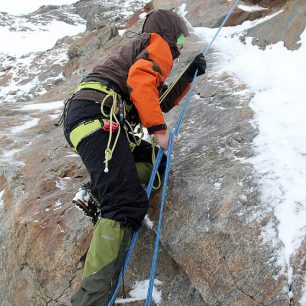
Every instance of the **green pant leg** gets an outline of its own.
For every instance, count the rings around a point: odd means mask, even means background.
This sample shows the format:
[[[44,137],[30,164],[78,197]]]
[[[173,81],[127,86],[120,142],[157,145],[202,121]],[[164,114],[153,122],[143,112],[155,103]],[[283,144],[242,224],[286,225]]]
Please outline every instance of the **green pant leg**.
[[[136,167],[138,175],[140,182],[146,186],[147,186],[148,183],[150,179],[151,173],[153,169],[153,165],[151,163],[147,162],[137,162],[136,165]]]
[[[116,221],[102,218],[96,223],[92,240],[87,254],[82,278],[81,287],[72,297],[71,301],[73,306],[106,306],[115,289],[122,266],[124,262],[125,256],[131,237],[132,229]]]

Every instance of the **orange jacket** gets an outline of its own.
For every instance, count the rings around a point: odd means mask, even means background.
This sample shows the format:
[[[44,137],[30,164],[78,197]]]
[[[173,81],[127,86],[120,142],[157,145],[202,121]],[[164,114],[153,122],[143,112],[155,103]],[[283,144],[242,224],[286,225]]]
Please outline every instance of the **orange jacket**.
[[[153,33],[151,35],[149,44],[146,49],[147,55],[147,59],[138,59],[131,67],[128,74],[127,83],[130,93],[130,98],[138,112],[140,120],[144,127],[148,128],[150,133],[154,132],[163,131],[165,128],[165,122],[159,102],[159,93],[158,89],[165,81],[172,67],[173,63],[172,55],[168,44],[160,35]]]
[[[86,79],[95,78],[109,81],[117,87],[119,92],[132,107],[136,109],[137,116],[140,120],[143,126],[147,128],[149,133],[164,133],[167,128],[163,114],[163,112],[167,112],[175,106],[185,94],[189,88],[191,79],[186,76],[184,74],[160,105],[159,99],[159,90],[168,76],[173,64],[173,55],[170,47],[166,40],[158,34],[154,33],[143,33],[124,46],[102,64],[96,66]],[[76,94],[76,98],[97,101],[101,100],[100,94],[91,90],[81,90]]]
[[[180,55],[176,45],[176,39],[181,34],[188,35],[188,31],[185,24],[179,16],[172,11],[164,10],[158,10],[148,15],[143,28],[143,33],[139,35],[112,55],[102,64],[97,65],[93,70],[86,78],[95,80],[99,79],[112,83],[111,88],[118,92],[130,105],[132,110],[128,115],[131,116],[134,124],[140,121],[148,130],[149,133],[164,133],[167,128],[163,114],[176,105],[185,94],[189,88],[191,80],[187,75],[183,75],[161,104],[159,101],[159,91],[168,76],[173,65],[173,59]],[[84,99],[96,101],[100,101],[99,93],[89,90],[86,91],[80,90],[76,95],[78,99]]]

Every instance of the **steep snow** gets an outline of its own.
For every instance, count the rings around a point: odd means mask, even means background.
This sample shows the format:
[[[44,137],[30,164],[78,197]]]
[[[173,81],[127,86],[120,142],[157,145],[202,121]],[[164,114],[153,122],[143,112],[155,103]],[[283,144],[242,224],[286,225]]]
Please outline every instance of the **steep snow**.
[[[1,44],[0,49],[2,53],[12,56],[20,57],[29,53],[47,50],[53,47],[57,40],[65,36],[73,36],[85,30],[84,25],[84,21],[78,17],[79,24],[75,25],[68,24],[62,21],[53,20],[50,22],[42,25],[38,24],[34,25],[25,20],[20,20],[20,22],[13,32],[10,27],[0,27],[0,34],[1,38],[10,43]]]
[[[306,122],[305,118],[306,108],[305,102],[306,88],[303,83],[306,78],[306,71],[300,67],[306,67],[306,29],[301,36],[302,47],[294,52],[285,48],[282,42],[269,46],[264,51],[252,45],[251,40],[247,38],[244,44],[239,39],[239,35],[246,29],[276,16],[272,15],[253,22],[246,22],[240,26],[224,28],[214,45],[218,60],[217,66],[213,68],[215,74],[230,73],[235,78],[237,83],[241,82],[248,85],[249,89],[256,94],[250,105],[255,113],[254,124],[259,127],[260,132],[254,141],[254,149],[256,156],[249,160],[254,166],[257,171],[262,193],[262,202],[264,206],[273,208],[274,213],[278,220],[277,228],[271,224],[263,229],[263,235],[269,244],[275,239],[280,239],[285,247],[279,255],[279,262],[288,268],[288,274],[289,284],[292,280],[292,270],[290,264],[290,259],[300,247],[306,236],[306,191],[304,187],[306,179]],[[197,28],[196,33],[208,42],[214,33],[213,29]]]
[[[66,51],[68,47],[65,43],[61,43],[58,48],[52,49],[56,42],[61,38],[67,36],[73,36],[85,30],[85,20],[77,16],[65,11],[60,13],[58,17],[50,17],[49,15],[19,16],[7,16],[4,22],[0,24],[0,35],[5,42],[0,47],[0,77],[4,79],[4,84],[0,88],[0,103],[21,101],[25,101],[30,99],[37,95],[45,93],[47,88],[52,87],[55,82],[63,78],[61,74],[62,69],[60,69],[68,59]],[[44,78],[42,82],[40,75],[49,75],[49,78]]]

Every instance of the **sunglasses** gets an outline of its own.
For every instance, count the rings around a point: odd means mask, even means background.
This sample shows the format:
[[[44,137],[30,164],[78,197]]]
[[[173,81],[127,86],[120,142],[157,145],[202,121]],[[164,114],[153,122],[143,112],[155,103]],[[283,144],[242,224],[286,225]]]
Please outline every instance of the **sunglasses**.
[[[177,40],[176,44],[179,45],[180,45],[184,46],[185,44],[185,38],[184,34],[181,34],[177,39]]]

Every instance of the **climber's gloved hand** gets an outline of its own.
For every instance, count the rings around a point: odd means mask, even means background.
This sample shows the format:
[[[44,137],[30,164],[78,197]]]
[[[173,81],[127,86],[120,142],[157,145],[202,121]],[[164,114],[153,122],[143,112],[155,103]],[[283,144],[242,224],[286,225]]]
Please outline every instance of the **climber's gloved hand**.
[[[198,70],[197,72],[197,76],[205,74],[206,66],[206,60],[203,54],[204,53],[199,53],[194,59],[187,69],[186,72],[187,75],[191,78],[193,78],[195,74],[196,70]]]

